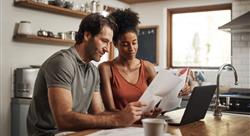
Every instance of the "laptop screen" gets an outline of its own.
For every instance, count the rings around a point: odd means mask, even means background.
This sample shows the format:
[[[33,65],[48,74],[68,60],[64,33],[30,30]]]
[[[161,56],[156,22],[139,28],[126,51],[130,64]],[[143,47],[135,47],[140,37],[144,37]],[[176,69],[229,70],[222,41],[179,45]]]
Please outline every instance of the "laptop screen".
[[[178,110],[176,111],[168,112],[163,115],[168,116],[171,118],[172,118],[173,122],[177,122],[179,121],[174,121],[178,118],[182,118],[177,120],[181,120],[179,123],[179,125],[183,125],[189,123],[197,121],[204,118],[208,109],[209,105],[211,101],[217,86],[215,85],[209,85],[207,86],[202,86],[196,87],[194,88],[190,97],[187,105],[184,111],[184,113],[180,113],[184,110],[183,109],[178,111]],[[172,113],[175,112],[174,114]]]

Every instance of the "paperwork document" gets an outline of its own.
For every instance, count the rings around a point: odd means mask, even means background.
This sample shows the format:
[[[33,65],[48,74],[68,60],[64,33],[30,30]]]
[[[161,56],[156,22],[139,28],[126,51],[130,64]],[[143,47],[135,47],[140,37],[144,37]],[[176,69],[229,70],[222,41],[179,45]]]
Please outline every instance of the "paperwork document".
[[[178,98],[178,95],[181,90],[184,86],[186,81],[186,74],[182,74],[180,77],[176,75],[170,70],[162,70],[158,72],[158,73],[151,83],[145,91],[143,95],[140,97],[139,101],[140,101],[146,104],[147,106],[144,107],[143,112],[148,112],[153,109],[158,102],[160,102],[159,106],[158,107],[162,109],[164,111],[172,110],[173,109],[180,105],[181,99],[182,98]]]
[[[185,84],[187,81],[189,72],[189,68],[185,68],[187,69],[182,69],[179,74],[179,78],[181,78],[181,82],[174,88],[172,90],[169,94],[164,96],[161,101],[161,102],[158,107],[162,109],[162,111],[169,111],[174,109],[179,106],[180,106],[182,100],[183,99],[178,97],[179,93],[185,85]]]
[[[135,127],[128,127],[126,128],[121,128],[111,129],[101,130],[91,134],[87,135],[88,136],[144,136],[144,130],[143,128]],[[171,134],[166,133],[162,136],[171,136]]]

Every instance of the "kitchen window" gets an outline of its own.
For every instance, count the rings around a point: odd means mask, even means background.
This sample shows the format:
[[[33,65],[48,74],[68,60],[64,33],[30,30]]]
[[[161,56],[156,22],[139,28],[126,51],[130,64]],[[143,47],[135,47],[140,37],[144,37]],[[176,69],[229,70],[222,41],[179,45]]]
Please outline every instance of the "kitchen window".
[[[231,4],[224,4],[222,5],[216,5],[200,7],[184,8],[172,9],[168,9],[167,14],[167,40],[167,55],[167,64],[168,68],[188,67],[195,68],[210,68],[208,69],[217,68],[225,63],[231,63],[231,34],[217,29],[218,27],[223,25],[231,20]]]

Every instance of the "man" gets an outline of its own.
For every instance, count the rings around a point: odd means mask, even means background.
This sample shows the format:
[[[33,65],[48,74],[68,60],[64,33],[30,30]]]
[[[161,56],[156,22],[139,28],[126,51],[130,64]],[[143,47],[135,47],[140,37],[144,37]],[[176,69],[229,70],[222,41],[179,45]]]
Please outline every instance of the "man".
[[[104,111],[99,88],[100,79],[98,69],[89,61],[99,61],[102,55],[107,52],[112,42],[113,32],[117,26],[111,19],[103,17],[99,14],[91,14],[84,18],[81,23],[76,38],[76,42],[75,46],[68,49],[59,51],[46,60],[41,67],[36,80],[33,97],[29,110],[27,118],[27,124],[28,134],[33,136],[46,135],[53,135],[61,131],[78,130],[93,128],[106,128],[128,126],[141,118],[142,110],[142,104],[138,102],[131,103],[124,109],[118,112],[112,113],[102,112]]]

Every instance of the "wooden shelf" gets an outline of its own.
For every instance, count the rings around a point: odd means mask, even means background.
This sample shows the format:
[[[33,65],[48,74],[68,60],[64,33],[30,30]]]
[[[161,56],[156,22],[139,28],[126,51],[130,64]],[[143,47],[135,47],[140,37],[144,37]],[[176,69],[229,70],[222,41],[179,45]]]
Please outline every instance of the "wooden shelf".
[[[15,1],[14,4],[16,6],[29,8],[34,9],[50,12],[64,15],[75,17],[82,18],[88,15],[88,13],[83,12],[69,9],[56,6],[52,5],[45,4],[37,2],[36,2],[29,0],[24,0],[20,1]]]
[[[45,37],[33,35],[24,35],[16,34],[18,35],[14,35],[13,40],[14,38],[14,41],[26,42],[31,43],[38,43],[47,44],[62,45],[73,46],[75,43],[75,41],[71,40],[64,40],[55,38]]]

